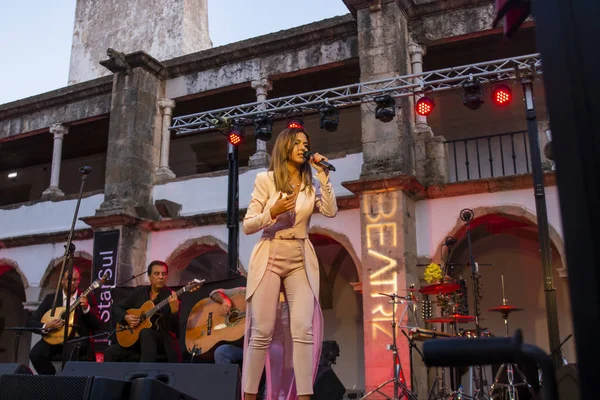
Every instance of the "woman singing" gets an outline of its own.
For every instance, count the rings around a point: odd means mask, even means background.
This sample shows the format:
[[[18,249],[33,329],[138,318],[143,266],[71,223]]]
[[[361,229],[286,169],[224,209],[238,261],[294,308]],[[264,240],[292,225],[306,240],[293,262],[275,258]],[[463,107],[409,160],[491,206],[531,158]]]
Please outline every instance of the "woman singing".
[[[307,163],[303,153],[310,149],[310,137],[303,129],[285,129],[278,136],[274,146],[269,171],[257,174],[251,199],[243,224],[244,234],[252,234],[263,230],[262,235],[250,258],[247,281],[247,308],[244,362],[242,385],[245,400],[255,399],[262,373],[266,361],[267,383],[266,400],[276,400],[282,396],[286,399],[309,400],[312,393],[321,349],[323,320],[318,298],[319,290],[319,269],[316,254],[308,236],[309,224],[314,208],[327,217],[334,217],[337,213],[336,199],[327,171],[315,163],[326,158],[316,153]],[[282,285],[287,303],[282,307],[279,300]],[[315,181],[312,176],[311,165],[317,172]]]

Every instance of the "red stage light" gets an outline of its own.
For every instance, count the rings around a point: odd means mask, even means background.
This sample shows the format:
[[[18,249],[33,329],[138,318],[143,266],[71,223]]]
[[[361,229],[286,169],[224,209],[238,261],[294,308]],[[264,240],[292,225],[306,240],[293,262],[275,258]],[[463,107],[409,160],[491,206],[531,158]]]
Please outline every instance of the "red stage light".
[[[496,105],[501,106],[505,106],[511,103],[512,99],[512,91],[508,85],[504,84],[500,84],[495,86],[492,92],[492,100]]]
[[[228,139],[229,143],[235,146],[236,146],[242,143],[243,139],[244,139],[245,133],[242,127],[235,125],[230,131],[228,134]]]
[[[241,143],[242,141],[243,140],[241,135],[237,132],[230,132],[228,136],[228,140],[231,144],[235,146]]]
[[[416,113],[422,116],[426,116],[430,114],[433,110],[435,108],[435,104],[433,100],[429,97],[425,96],[420,98],[417,102],[415,106],[415,109]]]
[[[293,119],[288,122],[287,127],[290,129],[304,129],[304,124],[302,120],[300,119]]]

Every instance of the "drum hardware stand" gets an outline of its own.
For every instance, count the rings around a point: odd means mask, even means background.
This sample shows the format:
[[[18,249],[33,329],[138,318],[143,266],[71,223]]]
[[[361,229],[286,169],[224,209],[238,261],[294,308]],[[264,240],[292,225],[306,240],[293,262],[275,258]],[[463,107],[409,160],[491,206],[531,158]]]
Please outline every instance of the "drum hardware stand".
[[[525,376],[516,364],[507,363],[501,365],[495,376],[493,384],[490,387],[490,396],[492,396],[495,389],[499,387],[507,388],[508,394],[508,400],[517,400],[516,388],[519,386],[526,386],[533,398],[535,398],[535,394],[531,386],[528,382]],[[505,336],[509,338],[508,316],[511,311],[518,311],[523,309],[513,308],[508,308],[502,312],[502,317],[504,321],[505,331]],[[507,306],[507,300],[505,296],[504,278],[501,274],[501,279],[503,299],[503,306]],[[507,377],[508,383],[499,383],[499,379],[505,368],[507,372]],[[514,383],[514,374],[515,370],[522,380],[522,382]]]
[[[455,368],[451,368],[453,371],[453,376],[455,380],[453,383],[456,390],[452,389],[451,387],[449,391],[446,385],[445,368],[442,368],[442,377],[440,378],[436,375],[434,382],[431,387],[427,397],[428,400],[441,399],[478,399],[475,397],[470,396],[463,392],[459,394],[458,389],[459,385],[457,381],[457,372]],[[457,326],[458,322],[448,323],[449,326],[454,326],[452,337],[456,337],[458,331]],[[441,388],[438,389],[439,380],[441,383]],[[434,395],[434,389],[437,389],[437,393]]]
[[[395,293],[390,295],[389,294],[379,293],[380,295],[392,298],[389,302],[392,304],[392,319],[391,323],[392,329],[392,344],[388,346],[392,353],[393,378],[386,381],[359,399],[361,400],[365,399],[377,392],[388,400],[398,400],[404,397],[410,400],[418,400],[417,396],[407,387],[405,383],[400,380],[400,372],[402,368],[399,360],[396,335],[396,304],[401,301],[397,299],[405,299],[405,297],[399,296]],[[380,391],[380,389],[390,383],[393,383],[394,386],[393,399]]]
[[[568,365],[568,363],[562,352],[562,347],[572,336],[572,334],[569,334],[559,345],[559,346],[552,351],[549,355],[552,358],[553,355],[557,353],[562,361],[563,366],[564,365]]]
[[[411,379],[411,388],[417,397],[418,395],[414,381],[413,355],[413,349],[415,349],[421,358],[422,362],[425,359],[420,349],[414,343],[414,339],[411,339],[407,333],[403,330],[400,332],[407,338],[409,345],[409,360]],[[428,373],[430,368],[427,368]]]
[[[403,322],[404,318],[409,310],[413,317],[416,325],[412,326],[408,324],[406,325],[399,325],[398,324],[399,328],[408,329],[417,328],[419,325],[419,319],[415,303],[417,301],[416,297],[413,293],[412,290],[414,290],[414,284],[410,284],[410,289],[412,289],[407,296],[404,297],[400,296],[396,297],[400,299],[398,302],[405,305],[404,310],[398,321]],[[407,320],[408,321],[410,317],[408,317]]]
[[[479,299],[480,295],[479,290],[479,281],[478,264],[475,263],[472,247],[471,232],[470,222],[474,217],[474,212],[470,209],[463,209],[460,213],[460,219],[466,223],[466,234],[468,243],[469,259],[474,289],[473,293],[474,301],[474,311],[476,331],[476,336],[478,339],[481,335],[481,329],[479,321],[480,315],[480,308]],[[485,399],[486,395],[484,389],[483,369],[481,365],[477,365],[476,368],[478,378],[477,381],[477,388],[475,392],[475,399]]]

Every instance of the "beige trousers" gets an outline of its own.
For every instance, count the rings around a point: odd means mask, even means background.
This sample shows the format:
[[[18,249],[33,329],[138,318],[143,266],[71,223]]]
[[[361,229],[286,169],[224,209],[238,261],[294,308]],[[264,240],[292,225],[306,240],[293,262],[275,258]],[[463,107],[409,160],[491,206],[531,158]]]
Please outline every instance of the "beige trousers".
[[[264,367],[266,354],[272,340],[275,327],[281,284],[283,284],[288,302],[290,315],[290,326],[293,344],[293,366],[297,392],[298,395],[313,395],[313,338],[312,325],[314,310],[314,295],[308,281],[304,263],[304,240],[296,239],[272,239],[269,263],[263,277],[254,293],[250,299],[252,317],[249,343],[247,351],[246,377],[244,391],[250,394],[256,394]]]

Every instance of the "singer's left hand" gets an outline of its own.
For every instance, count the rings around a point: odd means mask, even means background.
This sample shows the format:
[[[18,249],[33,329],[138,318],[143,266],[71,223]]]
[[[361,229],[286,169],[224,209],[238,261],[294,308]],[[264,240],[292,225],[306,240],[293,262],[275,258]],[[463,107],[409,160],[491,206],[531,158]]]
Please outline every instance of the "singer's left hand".
[[[315,153],[311,158],[309,161],[312,167],[319,173],[320,173],[324,171],[329,171],[319,165],[317,163],[321,161],[328,161],[328,159],[318,153]]]

